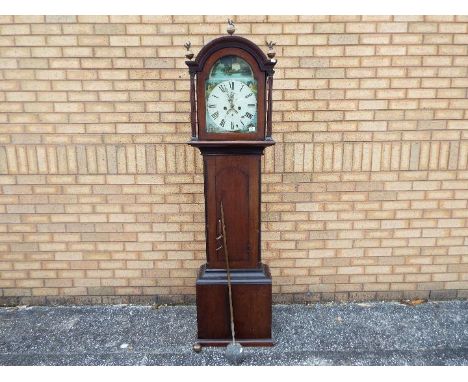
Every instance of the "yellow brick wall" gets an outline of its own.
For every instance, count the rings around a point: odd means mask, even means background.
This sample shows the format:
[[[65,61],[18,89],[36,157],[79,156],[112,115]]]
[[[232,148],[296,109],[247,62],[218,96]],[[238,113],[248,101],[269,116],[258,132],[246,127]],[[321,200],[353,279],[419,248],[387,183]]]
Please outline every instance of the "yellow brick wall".
[[[263,260],[271,266],[276,301],[331,299],[386,299],[416,297],[467,297],[468,285],[468,48],[468,16],[234,16],[238,34],[255,41],[266,51],[265,39],[278,42],[273,134],[278,145],[267,149],[263,164]],[[167,301],[193,301],[196,270],[204,261],[204,219],[202,161],[198,151],[185,144],[190,137],[188,75],[184,60],[184,42],[191,40],[195,54],[210,40],[226,33],[226,16],[0,16],[0,303]]]

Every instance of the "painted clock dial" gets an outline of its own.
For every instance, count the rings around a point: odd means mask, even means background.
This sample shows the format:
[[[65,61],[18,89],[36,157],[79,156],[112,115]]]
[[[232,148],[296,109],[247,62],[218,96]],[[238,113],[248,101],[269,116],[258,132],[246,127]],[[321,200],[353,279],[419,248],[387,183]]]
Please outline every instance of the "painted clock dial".
[[[248,63],[240,57],[234,56],[226,56],[221,58],[214,64],[206,81],[206,110],[207,132],[224,133],[255,133],[257,130],[257,82],[253,75],[252,70]]]
[[[213,124],[219,131],[228,132],[242,132],[246,131],[251,132],[255,131],[256,127],[256,113],[257,103],[255,95],[247,84],[237,80],[228,80],[222,82],[215,86],[208,97],[207,104],[207,112],[211,118]]]

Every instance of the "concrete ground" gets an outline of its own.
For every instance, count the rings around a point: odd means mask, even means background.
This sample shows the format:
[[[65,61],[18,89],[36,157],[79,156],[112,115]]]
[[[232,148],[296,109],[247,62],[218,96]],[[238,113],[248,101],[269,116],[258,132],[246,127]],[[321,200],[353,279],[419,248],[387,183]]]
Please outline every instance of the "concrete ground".
[[[273,305],[273,336],[277,343],[273,348],[244,348],[246,356],[243,365],[468,365],[468,301],[440,301],[411,306],[393,302],[293,305]],[[226,365],[225,348],[204,348],[201,353],[193,353],[192,346],[196,341],[196,310],[194,306],[143,306],[120,305],[116,306],[77,306],[0,308],[0,365]]]

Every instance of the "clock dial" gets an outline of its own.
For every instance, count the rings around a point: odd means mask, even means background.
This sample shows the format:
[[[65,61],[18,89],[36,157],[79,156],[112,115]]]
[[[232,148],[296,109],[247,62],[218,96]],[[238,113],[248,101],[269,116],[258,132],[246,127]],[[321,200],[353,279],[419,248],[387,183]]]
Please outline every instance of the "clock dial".
[[[238,80],[226,80],[216,85],[209,94],[206,104],[206,111],[212,122],[216,127],[219,132],[254,132],[256,129],[256,120],[257,102],[255,93],[248,84]]]
[[[223,56],[214,64],[206,81],[206,96],[205,100],[206,104],[206,131],[212,133],[255,133],[257,129],[257,81],[253,75],[250,65],[244,60],[237,56]]]

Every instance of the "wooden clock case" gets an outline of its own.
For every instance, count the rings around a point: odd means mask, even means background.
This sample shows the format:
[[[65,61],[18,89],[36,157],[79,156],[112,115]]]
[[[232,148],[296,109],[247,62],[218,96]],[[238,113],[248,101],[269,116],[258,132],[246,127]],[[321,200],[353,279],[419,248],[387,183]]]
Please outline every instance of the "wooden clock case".
[[[200,268],[196,282],[198,341],[202,346],[224,346],[232,342],[225,256],[223,252],[217,251],[217,238],[220,234],[219,222],[221,200],[224,207],[227,243],[232,287],[236,340],[245,346],[271,346],[273,342],[271,332],[272,281],[268,266],[261,263],[261,157],[265,148],[275,144],[271,137],[271,116],[273,69],[276,61],[269,59],[252,41],[236,36],[225,36],[212,41],[202,48],[195,60],[186,62],[190,76],[191,121],[192,137],[189,144],[199,149],[203,157],[206,234],[206,249],[207,263]],[[214,63],[223,56],[239,56],[248,63],[258,84],[257,113],[257,131],[252,133],[214,133],[206,131],[205,101],[205,81]]]

